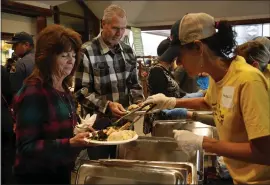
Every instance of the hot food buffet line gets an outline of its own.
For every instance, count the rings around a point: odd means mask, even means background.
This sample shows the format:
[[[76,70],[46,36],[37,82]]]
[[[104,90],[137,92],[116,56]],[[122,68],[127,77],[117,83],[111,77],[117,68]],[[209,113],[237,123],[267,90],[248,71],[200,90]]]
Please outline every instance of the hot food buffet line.
[[[203,151],[198,151],[192,156],[187,156],[184,152],[180,150],[173,136],[173,129],[184,130],[188,130],[196,134],[210,137],[218,139],[218,135],[215,127],[209,126],[200,122],[196,122],[189,120],[157,120],[153,122],[152,136],[139,136],[136,140],[123,144],[117,145],[116,159],[85,160],[81,161],[81,165],[77,172],[75,184],[161,184],[159,185],[166,184],[176,185],[185,184],[233,184],[230,178],[221,178],[222,172],[222,168],[218,163],[218,158],[215,154],[207,153]],[[198,111],[198,114],[212,114],[208,111]]]

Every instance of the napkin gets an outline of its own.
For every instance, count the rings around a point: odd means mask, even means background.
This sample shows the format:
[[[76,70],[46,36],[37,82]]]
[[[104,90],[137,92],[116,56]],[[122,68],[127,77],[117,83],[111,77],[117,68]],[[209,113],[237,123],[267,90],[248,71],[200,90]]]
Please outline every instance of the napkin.
[[[91,117],[90,114],[87,114],[85,118],[86,119],[81,118],[81,116],[79,116],[81,121],[81,124],[77,124],[74,129],[74,133],[76,136],[76,134],[84,132],[89,131],[89,127],[92,127],[94,123],[96,120],[97,114],[93,114]]]

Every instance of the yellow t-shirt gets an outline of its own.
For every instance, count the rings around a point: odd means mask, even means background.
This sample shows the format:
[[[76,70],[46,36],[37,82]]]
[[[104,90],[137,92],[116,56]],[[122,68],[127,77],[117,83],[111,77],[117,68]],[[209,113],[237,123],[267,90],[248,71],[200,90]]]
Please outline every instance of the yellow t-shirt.
[[[268,82],[269,88],[270,86],[270,64],[268,64],[267,67],[263,73],[265,77]]]
[[[227,73],[221,81],[216,82],[210,77],[210,84],[204,100],[212,107],[214,114],[214,120],[216,125],[220,140],[231,142],[247,142],[253,139],[270,135],[270,109],[269,105],[270,103],[269,98],[270,94],[266,80],[262,73],[257,69],[246,63],[244,57],[237,56],[231,64]],[[270,166],[254,164],[224,157],[224,161],[233,179],[236,184],[270,184]]]

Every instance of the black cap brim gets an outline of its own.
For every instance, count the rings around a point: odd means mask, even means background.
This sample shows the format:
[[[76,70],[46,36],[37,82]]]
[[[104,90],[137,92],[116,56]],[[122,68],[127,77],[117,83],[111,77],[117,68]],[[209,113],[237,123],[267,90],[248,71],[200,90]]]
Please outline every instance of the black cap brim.
[[[10,44],[14,44],[20,42],[18,41],[7,41],[4,43]]]
[[[179,56],[180,52],[180,45],[176,44],[177,45],[172,45],[159,57],[160,61],[168,62],[172,62],[175,58]]]

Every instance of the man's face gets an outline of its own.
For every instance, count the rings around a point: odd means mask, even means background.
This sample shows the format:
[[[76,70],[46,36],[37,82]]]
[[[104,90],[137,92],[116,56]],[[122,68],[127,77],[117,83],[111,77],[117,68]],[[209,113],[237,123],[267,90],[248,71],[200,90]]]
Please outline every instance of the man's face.
[[[117,44],[118,44],[124,33],[127,25],[127,22],[126,17],[123,17],[123,18],[116,15],[112,17],[111,21],[107,22],[103,20],[102,24],[103,28],[103,33],[102,31],[103,38],[106,44],[110,45],[108,46],[113,46]]]
[[[23,57],[25,53],[29,50],[30,46],[31,45],[27,42],[25,43],[17,43],[13,44],[12,49],[13,49],[15,54],[19,57]]]

